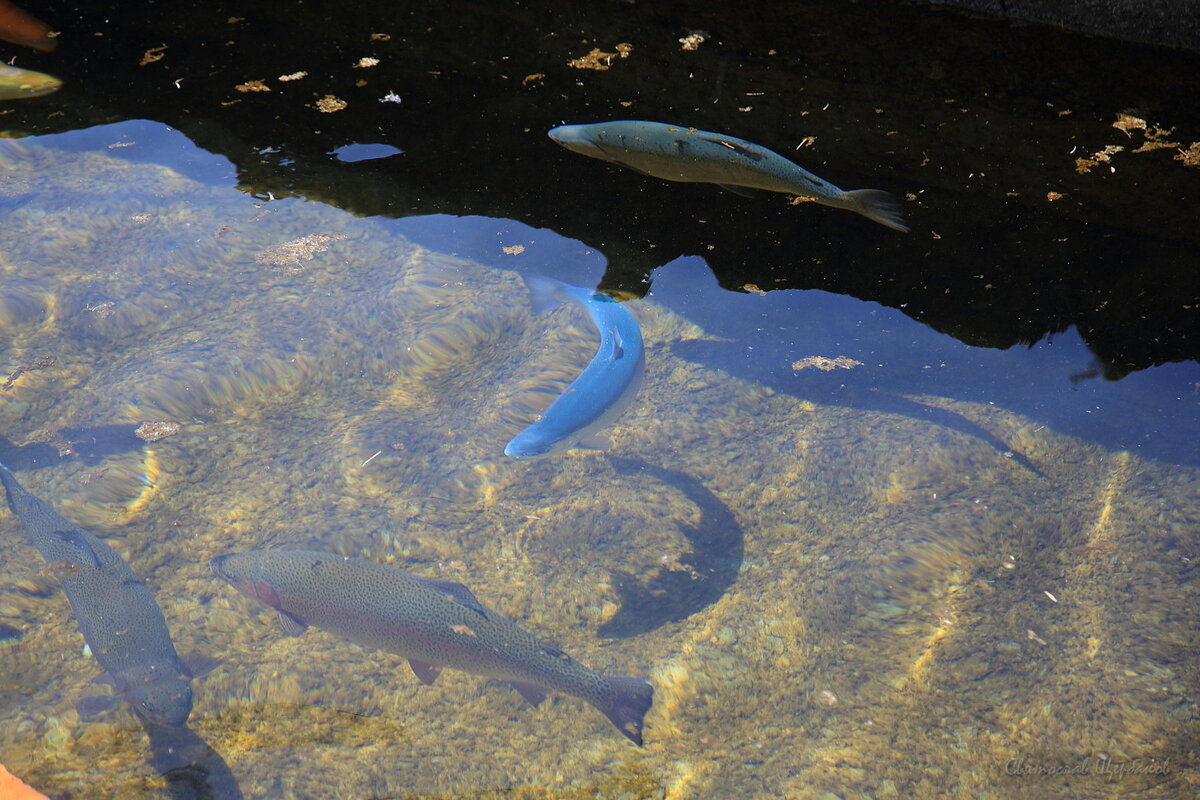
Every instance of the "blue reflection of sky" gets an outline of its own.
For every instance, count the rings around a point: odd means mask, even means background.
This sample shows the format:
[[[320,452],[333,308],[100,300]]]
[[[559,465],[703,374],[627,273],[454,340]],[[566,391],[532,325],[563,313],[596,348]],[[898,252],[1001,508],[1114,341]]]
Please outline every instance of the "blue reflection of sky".
[[[134,119],[56,134],[37,136],[40,145],[68,152],[103,151],[114,157],[141,163],[154,163],[169,167],[186,176],[207,185],[235,185],[237,175],[236,166],[224,156],[209,152],[198,147],[184,134],[162,123],[148,120]]]
[[[380,143],[355,143],[336,148],[331,153],[339,160],[345,162],[354,162],[386,158],[395,155],[403,153],[405,151],[391,145]]]
[[[1094,368],[1095,360],[1074,328],[1031,346],[998,350],[968,346],[889,307],[820,291],[787,290],[756,294],[723,290],[702,258],[688,256],[668,263],[653,272],[651,298],[699,325],[714,338],[679,343],[675,354],[813,401],[914,415],[925,407],[904,398],[924,395],[991,404],[1029,416],[1032,423],[1149,457],[1184,463],[1200,463],[1200,365],[1193,362],[1166,365],[1134,373],[1117,382],[1081,377]],[[605,256],[580,242],[509,219],[441,214],[379,220],[380,224],[422,246],[498,268],[546,274],[577,285],[596,286],[605,272]],[[40,144],[71,152],[99,150],[130,161],[160,163],[204,183],[236,185],[236,169],[226,158],[198,148],[180,132],[155,121],[133,120],[38,138]],[[846,356],[864,363],[864,368],[826,372],[791,369],[794,361],[811,355]],[[377,157],[399,151],[388,145],[351,145],[334,151],[344,160]]]
[[[1192,362],[1168,364],[1134,373],[1117,382],[1078,377],[1091,371],[1096,361],[1074,328],[1031,346],[1001,350],[969,346],[883,305],[816,290],[783,290],[761,295],[723,290],[701,257],[677,259],[653,272],[651,298],[686,317],[722,341],[684,342],[674,349],[678,355],[813,401],[915,414],[914,406],[901,398],[928,395],[992,404],[1028,416],[1033,423],[1148,457],[1183,463],[1200,463],[1200,364]],[[846,356],[864,363],[862,368],[824,372],[812,369],[795,372],[790,364],[809,355]]]

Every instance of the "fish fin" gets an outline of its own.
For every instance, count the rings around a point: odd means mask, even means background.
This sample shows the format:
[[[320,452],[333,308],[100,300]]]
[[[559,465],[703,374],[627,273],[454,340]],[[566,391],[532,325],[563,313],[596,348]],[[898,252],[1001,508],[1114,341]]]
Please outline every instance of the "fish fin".
[[[748,187],[726,184],[717,184],[720,188],[746,198],[755,198],[761,195],[762,191]]]
[[[620,334],[616,329],[610,330],[612,341],[612,348],[608,356],[610,360],[615,361],[619,359],[623,356],[623,341]]]
[[[908,232],[909,228],[902,220],[899,206],[891,194],[881,190],[864,189],[844,192],[844,200],[848,201],[844,207],[892,229],[902,232]]]
[[[285,634],[289,636],[299,636],[307,630],[308,625],[296,617],[282,610],[277,610],[277,614],[280,626]]]
[[[574,447],[580,449],[602,451],[608,450],[611,446],[611,442],[608,436],[604,434],[593,434],[584,437],[575,443]]]
[[[698,135],[697,138],[723,146],[735,152],[752,160],[759,161],[765,158],[765,154],[742,143],[724,138]]]
[[[487,614],[485,609],[468,587],[460,583],[433,579],[421,579],[429,588],[447,595],[458,602],[486,618]]]
[[[412,670],[421,683],[427,685],[433,685],[441,670],[441,667],[413,659],[409,659],[409,663]]]
[[[110,686],[116,688],[118,684],[117,680],[113,675],[106,671],[101,673],[94,678],[92,682]]]
[[[219,659],[196,652],[190,652],[180,657],[180,660],[190,677],[197,678],[202,677],[211,672],[221,665],[223,661]]]
[[[531,274],[522,276],[530,295],[531,306],[535,314],[541,314],[561,304],[565,298],[563,293],[564,283],[542,275]]]
[[[93,695],[80,698],[76,704],[76,710],[82,720],[91,721],[99,715],[115,706],[117,698],[112,695]]]
[[[511,684],[527,702],[534,706],[538,705],[545,700],[546,695],[544,690],[540,687],[529,683],[515,682],[511,682]]]
[[[653,700],[653,687],[649,682],[638,678],[605,676],[610,690],[607,694],[612,698],[607,707],[597,706],[623,734],[637,745],[642,747],[642,735],[644,715],[651,707]]]
[[[102,569],[102,564],[98,555],[92,546],[80,530],[74,529],[72,530],[58,530],[53,532],[52,535],[73,546],[84,554],[88,562],[97,569]],[[80,563],[75,566],[82,566]]]
[[[608,159],[610,163],[612,163],[633,171],[646,177],[654,178],[658,177],[639,168],[630,164],[614,159]]]

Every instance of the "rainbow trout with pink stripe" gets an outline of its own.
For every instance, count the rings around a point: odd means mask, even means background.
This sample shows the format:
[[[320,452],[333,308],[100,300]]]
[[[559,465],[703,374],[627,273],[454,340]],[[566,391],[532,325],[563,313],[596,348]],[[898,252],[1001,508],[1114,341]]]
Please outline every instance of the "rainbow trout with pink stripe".
[[[407,659],[416,675],[424,684],[432,684],[443,666],[510,682],[532,704],[540,703],[548,689],[582,698],[605,714],[622,733],[640,747],[644,717],[653,702],[653,688],[647,680],[609,676],[589,669],[553,645],[542,640],[480,603],[466,586],[453,582],[424,579],[369,561],[323,552],[291,550],[273,550],[224,555],[211,560],[210,569],[240,592],[275,609],[286,633],[298,635],[311,625],[364,646],[393,653]]]

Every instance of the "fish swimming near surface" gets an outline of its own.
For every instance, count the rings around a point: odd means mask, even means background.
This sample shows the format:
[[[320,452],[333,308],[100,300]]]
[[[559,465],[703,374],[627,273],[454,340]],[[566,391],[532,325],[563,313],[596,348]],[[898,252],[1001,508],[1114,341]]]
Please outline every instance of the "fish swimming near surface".
[[[0,464],[0,483],[4,484],[9,508],[17,515],[48,565],[54,565],[86,643],[106,672],[97,680],[111,684],[139,715],[156,724],[175,726],[185,724],[192,707],[191,673],[177,655],[161,610],[147,586],[109,545],[61,516],[52,507],[23,488],[6,466]],[[113,696],[83,698],[77,705],[82,717],[89,717],[113,704]]]
[[[596,354],[584,370],[545,411],[538,420],[517,434],[505,447],[504,453],[512,458],[523,459],[564,452],[573,447],[604,449],[607,443],[596,434],[618,418],[633,400],[641,384],[645,364],[643,340],[637,320],[622,304],[605,294],[539,275],[526,275],[524,279],[529,289],[535,314],[556,306],[561,299],[576,301],[586,309],[599,330],[600,343]]]
[[[683,126],[647,121],[624,120],[608,122],[555,127],[548,132],[549,137],[568,150],[629,168],[646,175],[672,181],[716,184],[736,193],[751,196],[758,190],[786,193],[811,199],[820,204],[855,212],[895,230],[905,232],[909,230],[900,217],[898,206],[888,192],[872,189],[845,191],[809,172],[785,157],[764,147],[736,137]]]
[[[0,63],[0,100],[8,100],[37,97],[50,94],[62,87],[62,81],[54,76],[36,71],[23,69]]]
[[[0,39],[46,52],[53,51],[57,45],[56,35],[46,23],[28,14],[9,0],[0,0]]]
[[[636,678],[608,676],[587,668],[555,646],[544,641],[479,602],[466,586],[453,582],[424,579],[370,561],[317,551],[269,550],[219,556],[210,561],[211,570],[242,593],[275,609],[285,633],[300,635],[311,625],[369,648],[387,651],[407,659],[420,682],[432,684],[443,666],[510,682],[530,703],[538,704],[550,689],[579,697],[600,710],[628,739],[641,746],[644,715],[652,704],[653,692],[650,682]]]

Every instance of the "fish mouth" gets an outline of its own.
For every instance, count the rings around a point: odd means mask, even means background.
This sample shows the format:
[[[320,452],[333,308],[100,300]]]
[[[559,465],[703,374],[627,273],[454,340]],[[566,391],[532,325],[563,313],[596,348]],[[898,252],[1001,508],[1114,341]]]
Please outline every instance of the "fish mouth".
[[[602,148],[581,131],[583,126],[577,125],[565,125],[551,129],[547,135],[558,144],[567,149],[580,154],[602,160],[609,160]]]

